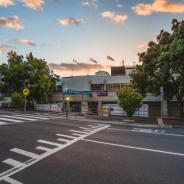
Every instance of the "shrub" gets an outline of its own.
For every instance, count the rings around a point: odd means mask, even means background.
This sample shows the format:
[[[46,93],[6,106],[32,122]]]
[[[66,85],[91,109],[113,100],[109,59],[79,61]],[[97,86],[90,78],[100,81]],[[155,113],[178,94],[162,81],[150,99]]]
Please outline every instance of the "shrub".
[[[12,93],[11,96],[11,100],[12,104],[15,108],[19,108],[23,107],[24,103],[24,97],[22,93],[16,91]]]
[[[122,89],[118,91],[117,92],[118,102],[119,106],[123,108],[127,114],[128,116],[132,116],[136,110],[137,110],[141,107],[143,99],[142,95],[134,90],[135,89],[130,88],[128,89]]]

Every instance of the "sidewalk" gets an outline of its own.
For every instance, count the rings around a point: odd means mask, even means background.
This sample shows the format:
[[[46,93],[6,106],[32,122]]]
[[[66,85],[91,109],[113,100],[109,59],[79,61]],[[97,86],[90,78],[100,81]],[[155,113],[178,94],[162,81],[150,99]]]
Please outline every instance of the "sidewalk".
[[[84,116],[88,119],[91,119],[100,121],[104,121],[104,123],[113,122],[113,124],[125,125],[132,126],[136,126],[153,127],[161,127],[159,126],[157,121],[158,117],[133,117],[129,118],[129,117],[116,116],[112,116],[108,118],[100,117],[96,115],[88,115]],[[184,119],[182,118],[174,118],[166,117],[168,118],[163,118],[163,121],[166,126],[170,126],[174,128],[184,128]]]
[[[128,119],[124,119],[124,121],[115,121],[109,120],[105,119],[107,120],[96,118],[96,120],[93,116],[93,118],[86,117],[74,116],[69,116],[69,118],[67,119],[79,121],[80,119],[80,121],[89,122],[104,124],[112,125],[129,126],[137,127],[152,128],[158,128],[160,127],[156,124],[152,124],[140,123],[133,122],[129,120],[129,121],[128,123]]]

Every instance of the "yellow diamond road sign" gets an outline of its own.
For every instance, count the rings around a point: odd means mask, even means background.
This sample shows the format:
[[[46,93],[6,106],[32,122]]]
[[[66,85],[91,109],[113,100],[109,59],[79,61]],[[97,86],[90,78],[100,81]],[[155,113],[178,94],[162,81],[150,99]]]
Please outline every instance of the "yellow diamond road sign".
[[[25,88],[24,90],[23,88],[23,92],[24,96],[28,96],[30,92],[29,93],[29,89]]]

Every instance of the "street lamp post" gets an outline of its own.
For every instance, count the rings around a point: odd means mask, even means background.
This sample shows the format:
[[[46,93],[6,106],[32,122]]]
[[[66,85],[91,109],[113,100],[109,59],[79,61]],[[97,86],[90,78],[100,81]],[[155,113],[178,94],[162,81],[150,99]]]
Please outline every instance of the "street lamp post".
[[[69,105],[70,97],[67,96],[66,99],[66,109],[65,107],[66,111],[66,119],[68,119],[68,112],[69,114],[68,109]]]

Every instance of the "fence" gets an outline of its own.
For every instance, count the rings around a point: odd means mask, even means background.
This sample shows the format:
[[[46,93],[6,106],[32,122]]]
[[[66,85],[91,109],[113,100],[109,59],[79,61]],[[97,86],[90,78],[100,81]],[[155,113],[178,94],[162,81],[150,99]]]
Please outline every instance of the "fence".
[[[62,104],[60,103],[56,104],[36,104],[35,106],[35,110],[51,112],[62,112]]]
[[[109,105],[111,109],[111,115],[127,116],[127,113],[123,110],[124,109],[115,104],[110,104],[112,105]],[[134,114],[133,116],[142,117],[148,117],[149,115],[148,108],[148,104],[143,104]]]

